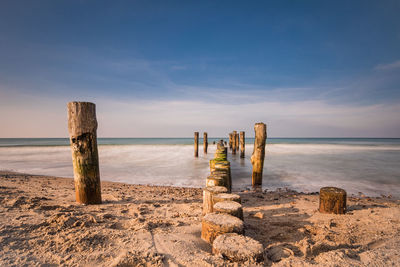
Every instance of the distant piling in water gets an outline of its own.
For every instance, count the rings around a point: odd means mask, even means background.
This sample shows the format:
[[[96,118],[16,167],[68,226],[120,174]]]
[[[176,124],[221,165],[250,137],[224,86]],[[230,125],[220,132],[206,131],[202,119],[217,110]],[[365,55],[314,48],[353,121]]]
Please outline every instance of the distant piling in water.
[[[198,157],[198,153],[199,137],[199,132],[194,132],[194,156],[197,157]]]
[[[203,148],[204,154],[207,154],[208,146],[208,136],[207,132],[204,132],[203,135]]]
[[[236,139],[237,141],[236,135],[237,137],[237,133],[238,132],[234,131],[232,133],[232,154],[236,154],[237,146]]]
[[[229,133],[229,149],[232,150],[233,140],[233,133]]]
[[[266,124],[262,123],[256,123],[254,127],[255,133],[254,148],[253,153],[251,157],[251,162],[253,166],[252,175],[252,186],[255,187],[260,187],[262,184],[263,167],[264,163],[265,153],[265,145],[267,136],[266,131]]]
[[[242,131],[240,133],[240,158],[245,158],[245,133],[246,132]]]
[[[96,108],[94,103],[86,102],[70,102],[67,104],[68,112],[68,127],[70,138],[70,145],[71,145],[75,187],[76,201],[82,204],[101,204],[101,190],[97,142],[97,129]]]
[[[240,134],[236,133],[236,142],[235,140],[236,144],[236,150],[239,151],[239,135]]]

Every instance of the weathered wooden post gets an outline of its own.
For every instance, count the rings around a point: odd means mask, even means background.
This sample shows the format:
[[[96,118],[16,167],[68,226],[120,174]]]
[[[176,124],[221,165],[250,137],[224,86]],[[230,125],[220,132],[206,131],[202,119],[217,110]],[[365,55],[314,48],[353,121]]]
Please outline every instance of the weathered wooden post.
[[[72,158],[73,164],[76,201],[82,204],[101,204],[101,190],[97,142],[97,125],[95,104],[87,102],[70,102],[67,104],[68,112],[68,127],[70,138],[70,142],[72,153]]]
[[[198,157],[198,146],[199,140],[198,142],[199,136],[199,132],[194,132],[194,156],[197,157]]]
[[[236,154],[237,147],[236,138],[237,132],[235,131],[233,131],[232,136],[232,154]]]
[[[236,133],[236,150],[239,151],[239,135],[240,134]]]
[[[204,154],[207,154],[208,144],[207,132],[204,132],[203,137],[203,144]]]
[[[245,158],[245,133],[246,132],[242,131],[240,133],[240,158]]]
[[[339,188],[333,187],[324,187],[320,189],[320,194],[319,211],[322,213],[343,214],[346,212],[346,197],[347,195],[345,190]]]
[[[253,166],[252,175],[252,183],[253,187],[257,187],[262,185],[262,181],[263,169],[265,154],[265,145],[267,136],[266,131],[266,125],[263,123],[256,123],[254,128],[255,132],[255,136],[254,147],[253,153],[251,157],[251,162]]]
[[[233,134],[231,133],[229,133],[229,149],[232,150],[232,142],[233,144],[232,138]]]

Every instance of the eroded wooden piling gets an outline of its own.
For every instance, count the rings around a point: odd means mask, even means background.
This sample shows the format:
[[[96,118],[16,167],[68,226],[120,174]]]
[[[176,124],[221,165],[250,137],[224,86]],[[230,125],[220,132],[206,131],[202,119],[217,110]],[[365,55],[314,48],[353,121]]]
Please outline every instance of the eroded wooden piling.
[[[237,132],[235,131],[233,131],[232,136],[232,154],[236,154],[237,148],[237,142],[236,142],[237,140],[236,135],[237,137]]]
[[[229,149],[232,150],[233,140],[233,133],[229,133]]]
[[[194,156],[197,157],[198,157],[198,153],[199,137],[199,132],[194,132]]]
[[[95,104],[88,102],[71,102],[67,104],[68,110],[68,127],[70,138],[70,142],[72,153],[72,158],[73,164],[76,201],[82,204],[101,204],[101,189],[99,167],[97,141],[97,128],[96,109]]]
[[[252,183],[253,187],[260,187],[262,184],[263,167],[264,163],[265,153],[265,145],[267,136],[266,131],[266,124],[262,123],[256,123],[254,127],[255,133],[254,148],[253,153],[251,157],[251,162],[253,166],[252,175]]]
[[[346,199],[347,195],[345,190],[339,188],[333,187],[324,187],[320,189],[320,194],[319,211],[322,213],[340,214],[344,214],[346,211]]]
[[[240,134],[236,133],[236,150],[239,151],[239,135]]]
[[[207,134],[208,136],[207,132],[204,132],[203,135],[203,148],[204,154],[207,154],[208,146],[208,138]]]
[[[245,158],[245,133],[246,132],[242,131],[240,133],[240,158]]]

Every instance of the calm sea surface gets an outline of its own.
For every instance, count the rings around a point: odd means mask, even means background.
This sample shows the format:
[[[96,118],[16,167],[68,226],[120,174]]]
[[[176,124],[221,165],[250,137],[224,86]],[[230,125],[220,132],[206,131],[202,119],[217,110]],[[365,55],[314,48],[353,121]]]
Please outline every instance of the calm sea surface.
[[[351,194],[362,193],[373,196],[392,194],[395,198],[400,198],[400,139],[354,138],[268,138],[267,143],[263,182],[263,187],[270,190],[285,187],[301,191],[310,192],[318,191],[321,186],[336,186],[344,188]],[[205,156],[200,145],[199,158],[193,158],[193,138],[98,138],[100,162],[101,179],[105,180],[139,184],[169,185],[193,187],[202,187],[209,172],[208,161],[213,158],[215,147],[212,143],[221,138],[209,138],[209,153]],[[73,177],[69,140],[65,138],[2,138],[0,142],[0,170],[9,170],[28,173],[68,177]],[[233,185],[235,189],[242,189],[251,186],[251,167],[250,158],[253,148],[254,139],[246,138],[246,159],[241,159],[236,155],[229,154],[228,158],[231,162]]]

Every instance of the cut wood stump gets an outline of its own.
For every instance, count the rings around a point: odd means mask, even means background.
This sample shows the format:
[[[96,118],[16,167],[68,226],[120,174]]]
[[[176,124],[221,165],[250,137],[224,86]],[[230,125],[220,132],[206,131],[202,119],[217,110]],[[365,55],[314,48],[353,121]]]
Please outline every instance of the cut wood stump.
[[[223,213],[231,215],[243,220],[243,212],[242,205],[236,202],[232,201],[221,201],[223,202],[218,202],[214,204],[213,209],[214,212],[217,213]]]
[[[213,212],[213,207],[214,203],[213,200],[213,196],[217,194],[224,193],[228,192],[228,189],[226,187],[220,186],[208,186],[203,189],[203,215]]]
[[[220,193],[213,196],[213,198],[214,204],[219,202],[226,201],[233,201],[238,203],[241,204],[241,197],[237,194],[224,193]]]
[[[344,214],[346,211],[346,191],[342,189],[334,187],[324,187],[320,189],[320,194],[319,211],[322,213],[340,214]]]
[[[259,242],[249,237],[248,237],[234,233],[229,233],[220,235],[214,240],[212,250],[214,254],[218,255],[222,255],[223,257],[235,262],[247,262],[251,263],[258,262],[262,262],[264,259],[264,252],[263,245]]]
[[[212,244],[215,239],[218,235],[229,233],[233,233],[244,234],[244,225],[243,221],[235,217],[228,214],[218,213],[209,213],[203,217],[202,222],[202,227],[201,238],[208,243]]]

